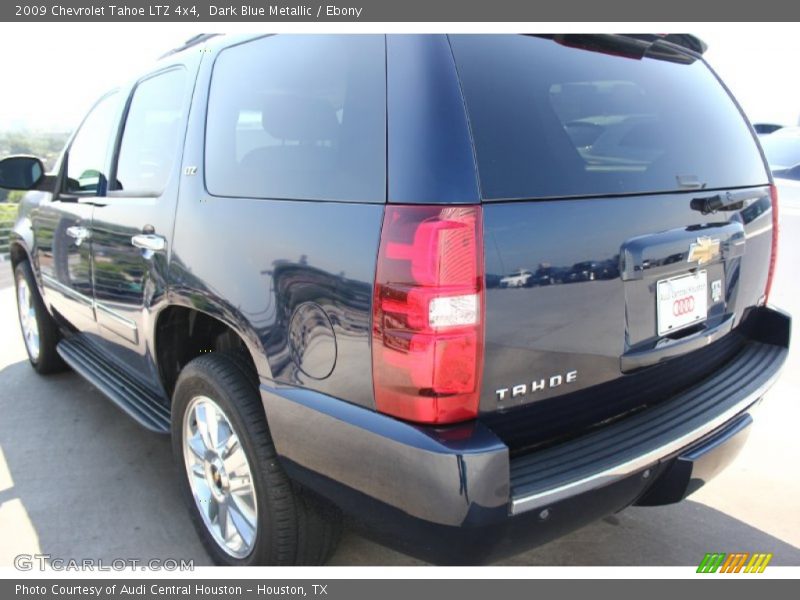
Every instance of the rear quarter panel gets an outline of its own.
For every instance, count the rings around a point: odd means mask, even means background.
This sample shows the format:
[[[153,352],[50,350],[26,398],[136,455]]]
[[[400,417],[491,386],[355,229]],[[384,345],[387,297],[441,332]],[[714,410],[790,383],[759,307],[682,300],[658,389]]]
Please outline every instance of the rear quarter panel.
[[[194,308],[221,319],[239,333],[252,352],[260,376],[272,384],[304,387],[368,407],[373,405],[370,344],[371,295],[384,204],[212,197],[205,189],[203,152],[209,83],[214,56],[203,61],[190,116],[182,169],[196,166],[196,175],[183,175],[170,254],[170,303]]]

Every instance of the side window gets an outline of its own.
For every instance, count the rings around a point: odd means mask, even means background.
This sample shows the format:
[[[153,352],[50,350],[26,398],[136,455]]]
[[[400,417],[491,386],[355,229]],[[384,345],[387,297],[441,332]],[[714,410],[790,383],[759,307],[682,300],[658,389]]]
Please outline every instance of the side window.
[[[289,199],[372,201],[381,202],[385,199],[386,155],[385,41],[383,36],[365,35],[344,36],[305,35],[301,36],[270,36],[229,48],[221,52],[214,65],[208,105],[205,154],[206,185],[210,193],[219,196]]]
[[[178,154],[186,89],[187,75],[185,69],[174,69],[156,75],[142,81],[135,87],[126,120],[119,152],[114,190],[120,190],[133,195],[159,195],[166,187]]]
[[[70,193],[78,193],[95,194],[103,191],[101,184],[107,182],[107,165],[116,130],[120,98],[119,93],[115,92],[100,100],[85,119],[70,146],[67,157],[67,170],[64,191]]]

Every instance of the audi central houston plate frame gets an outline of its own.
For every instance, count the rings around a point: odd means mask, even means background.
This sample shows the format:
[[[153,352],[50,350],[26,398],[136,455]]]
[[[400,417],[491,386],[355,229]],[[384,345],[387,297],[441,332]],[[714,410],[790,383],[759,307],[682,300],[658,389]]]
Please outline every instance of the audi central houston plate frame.
[[[708,291],[707,270],[702,270],[697,272],[657,281],[657,323],[658,335],[668,334],[706,320],[708,305]]]

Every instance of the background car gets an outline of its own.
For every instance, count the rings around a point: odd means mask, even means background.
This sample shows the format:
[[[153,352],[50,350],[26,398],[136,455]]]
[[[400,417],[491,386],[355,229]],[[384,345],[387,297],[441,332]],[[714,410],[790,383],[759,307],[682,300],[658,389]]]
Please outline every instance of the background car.
[[[770,168],[775,177],[794,180],[800,180],[800,127],[786,127],[760,139]]]
[[[768,135],[773,133],[783,128],[785,126],[780,124],[774,123],[754,123],[753,127],[759,136]]]

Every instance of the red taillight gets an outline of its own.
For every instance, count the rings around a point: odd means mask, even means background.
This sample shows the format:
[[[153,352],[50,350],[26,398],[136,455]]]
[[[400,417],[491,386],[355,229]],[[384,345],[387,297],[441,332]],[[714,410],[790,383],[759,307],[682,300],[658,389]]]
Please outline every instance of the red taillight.
[[[378,411],[411,421],[442,424],[466,420],[477,416],[483,357],[483,254],[481,208],[476,206],[434,206],[405,205],[386,207],[380,242],[373,302],[373,336],[372,353],[376,406]]]
[[[770,190],[772,209],[772,239],[771,254],[768,275],[764,295],[764,305],[768,302],[774,276],[777,259],[779,231],[778,192],[776,185],[771,185]]]

